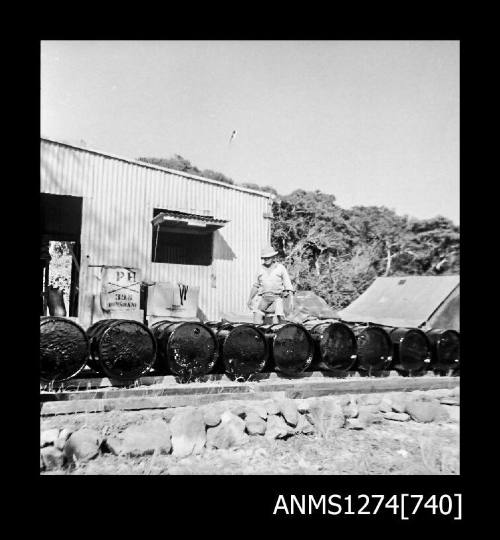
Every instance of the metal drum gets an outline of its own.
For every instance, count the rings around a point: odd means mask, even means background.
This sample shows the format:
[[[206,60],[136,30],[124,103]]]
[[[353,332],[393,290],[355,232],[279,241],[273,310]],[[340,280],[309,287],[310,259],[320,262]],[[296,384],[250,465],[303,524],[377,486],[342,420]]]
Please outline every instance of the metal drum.
[[[160,321],[152,325],[151,329],[158,343],[158,369],[169,372],[184,378],[190,378],[202,376],[212,371],[218,358],[218,343],[214,332],[202,323],[196,322],[182,322]]]
[[[264,368],[269,355],[269,346],[263,331],[256,326],[246,323],[207,323],[216,333],[220,349],[220,354],[226,373],[238,377],[246,377],[255,373],[261,372]]]
[[[341,370],[346,371],[352,368],[356,360],[357,343],[355,335],[347,325],[339,322],[314,322],[312,323],[304,323],[304,327],[308,330],[315,344],[315,352],[313,362],[313,367],[326,370]]]
[[[384,370],[388,368],[392,358],[393,345],[388,333],[384,329],[374,326],[361,326],[363,325],[352,328],[357,340],[358,349],[357,352],[357,362],[359,369],[366,371],[370,373]]]
[[[460,335],[457,331],[450,329],[446,330],[442,329],[433,329],[426,332],[427,337],[431,343],[432,363],[432,368],[437,371],[446,372],[450,370],[455,370],[460,368]]]
[[[270,346],[271,357],[273,361],[275,369],[285,374],[294,375],[302,372],[308,368],[312,361],[314,353],[314,342],[306,328],[301,325],[294,323],[282,323],[273,325],[262,325],[259,327],[265,334]]]
[[[44,316],[40,318],[40,380],[44,382],[56,382],[63,381],[75,376],[84,368],[89,356],[89,341],[83,329],[72,320],[60,317]]]
[[[394,346],[393,353],[393,360],[395,368],[399,371],[402,371],[411,375],[425,370],[431,361],[431,348],[429,340],[424,332],[415,328],[395,328],[390,331],[390,337]]]
[[[156,359],[156,344],[153,334],[144,324],[134,320],[106,319],[97,322],[87,329],[87,336],[89,337],[91,358],[89,365],[98,372],[113,379],[124,380],[135,380],[149,371]]]

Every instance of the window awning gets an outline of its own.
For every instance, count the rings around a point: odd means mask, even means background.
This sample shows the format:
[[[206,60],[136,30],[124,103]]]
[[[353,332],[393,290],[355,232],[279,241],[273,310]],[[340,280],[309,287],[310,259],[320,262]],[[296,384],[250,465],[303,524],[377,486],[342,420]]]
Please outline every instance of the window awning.
[[[152,223],[154,227],[163,225],[167,227],[194,227],[208,231],[215,230],[221,228],[228,223],[228,220],[216,219],[212,216],[176,211],[163,211],[153,218]]]

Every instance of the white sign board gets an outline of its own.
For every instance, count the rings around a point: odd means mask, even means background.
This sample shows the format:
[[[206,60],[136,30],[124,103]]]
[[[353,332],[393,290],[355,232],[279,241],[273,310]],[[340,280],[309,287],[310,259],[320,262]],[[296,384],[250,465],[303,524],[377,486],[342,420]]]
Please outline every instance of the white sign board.
[[[147,311],[148,315],[165,317],[186,318],[196,317],[197,313],[199,292],[199,287],[179,283],[163,282],[159,282],[149,288],[148,295]]]
[[[140,308],[140,291],[141,281],[140,270],[121,267],[103,267],[101,273],[101,306],[104,311],[138,311]]]

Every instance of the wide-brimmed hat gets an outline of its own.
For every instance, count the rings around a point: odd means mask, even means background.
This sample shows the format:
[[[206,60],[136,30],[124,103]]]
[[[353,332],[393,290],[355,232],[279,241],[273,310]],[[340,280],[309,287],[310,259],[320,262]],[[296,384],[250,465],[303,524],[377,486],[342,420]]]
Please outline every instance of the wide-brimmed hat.
[[[278,252],[274,250],[275,249],[271,246],[267,246],[261,250],[261,258],[266,258],[274,256],[278,254]]]

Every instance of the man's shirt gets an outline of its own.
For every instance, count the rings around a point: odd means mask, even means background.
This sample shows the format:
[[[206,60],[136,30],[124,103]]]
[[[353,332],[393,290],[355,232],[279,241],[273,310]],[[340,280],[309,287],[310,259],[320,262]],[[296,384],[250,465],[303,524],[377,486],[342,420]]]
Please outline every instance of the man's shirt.
[[[262,266],[257,274],[254,284],[254,286],[258,288],[258,294],[271,293],[279,294],[285,290],[293,290],[293,287],[290,278],[286,269],[281,263],[274,263],[269,267]]]

